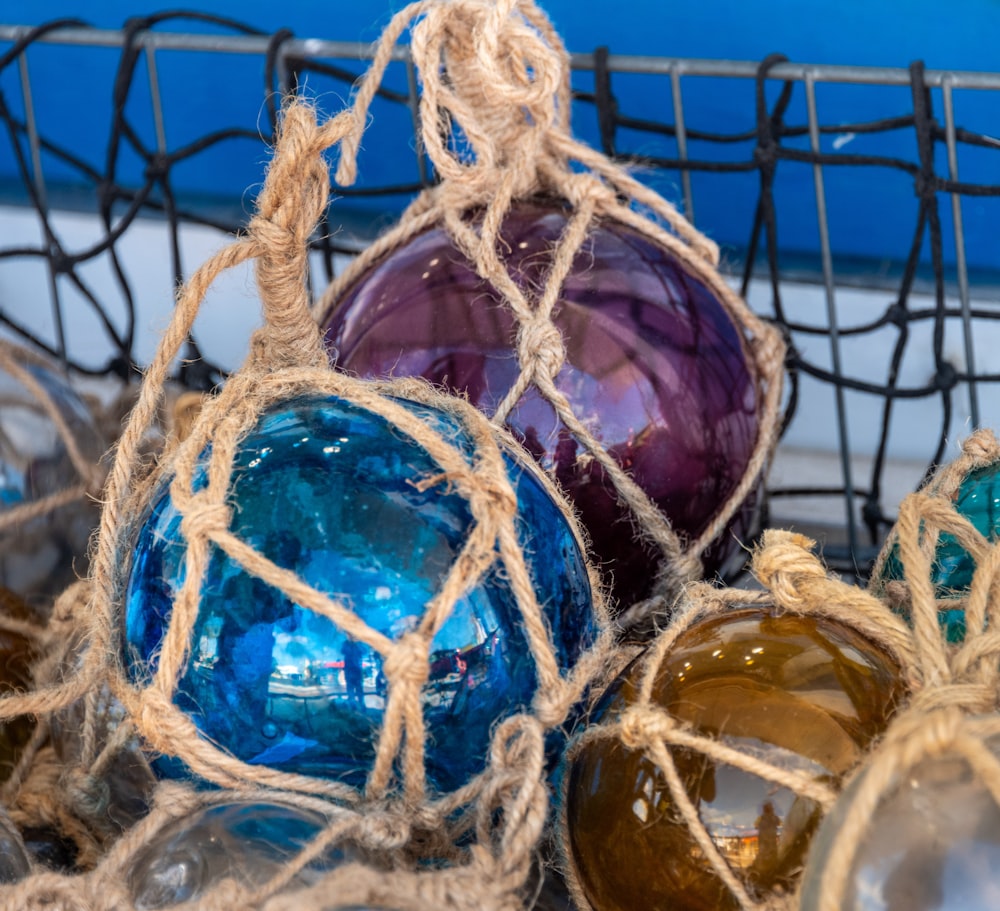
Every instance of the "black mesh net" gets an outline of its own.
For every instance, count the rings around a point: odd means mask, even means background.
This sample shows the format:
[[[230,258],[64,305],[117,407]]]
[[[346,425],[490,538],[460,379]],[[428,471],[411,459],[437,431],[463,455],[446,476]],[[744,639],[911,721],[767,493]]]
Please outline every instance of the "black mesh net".
[[[823,499],[840,516],[825,548],[829,562],[864,574],[893,518],[896,497],[887,481],[900,451],[910,467],[912,485],[948,455],[947,446],[989,418],[987,403],[1000,374],[975,365],[1000,314],[993,302],[1000,282],[976,228],[994,219],[1000,184],[958,180],[958,161],[974,161],[976,174],[997,174],[1000,140],[964,125],[953,89],[976,88],[1000,107],[1000,78],[974,85],[913,63],[907,72],[798,67],[776,54],[755,65],[620,57],[601,49],[574,57],[574,130],[684,207],[701,229],[722,243],[726,273],[756,309],[782,326],[790,343],[786,441],[791,448],[824,450],[835,459],[828,483],[801,471],[790,484],[782,474],[770,489],[775,516],[785,501]],[[283,91],[302,91],[329,114],[342,109],[366,63],[363,45],[301,40],[285,30],[269,34],[217,16],[169,12],[127,21],[119,32],[98,32],[72,20],[0,29],[0,200],[37,213],[38,237],[0,243],[0,321],[10,334],[41,349],[81,374],[137,380],[143,365],[136,269],[129,246],[140,223],[162,225],[163,254],[174,286],[198,263],[188,262],[183,233],[191,225],[226,233],[238,230],[248,215]],[[358,186],[337,189],[326,222],[316,234],[313,282],[322,287],[344,260],[389,223],[434,175],[416,140],[418,79],[403,47],[375,103]],[[229,365],[216,363],[196,331],[178,368],[178,380],[193,389],[219,383]],[[48,305],[16,299],[10,274],[34,262]],[[855,226],[885,220],[891,228],[885,249],[859,249]],[[86,216],[100,228],[87,241],[69,240],[59,221],[67,212]],[[827,402],[826,439],[809,441],[812,400]],[[727,113],[719,117],[705,100],[712,82],[726,81]],[[81,323],[104,344],[74,344]],[[801,232],[803,206],[809,210],[816,235]],[[896,446],[918,423],[919,443]],[[857,287],[867,290],[863,299],[842,302]]]

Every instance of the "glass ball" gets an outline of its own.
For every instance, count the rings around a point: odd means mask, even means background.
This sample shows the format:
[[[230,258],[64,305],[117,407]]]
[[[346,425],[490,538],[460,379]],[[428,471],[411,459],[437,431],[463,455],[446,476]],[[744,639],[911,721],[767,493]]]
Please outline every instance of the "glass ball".
[[[250,888],[264,885],[326,827],[328,821],[319,813],[279,803],[257,803],[233,802],[212,806],[165,826],[142,850],[131,866],[128,883],[134,905],[142,911],[167,907],[197,899],[222,880],[229,877]],[[341,849],[332,848],[297,874],[289,884],[289,889],[311,885],[326,871],[344,860]]]
[[[700,621],[682,633],[657,670],[652,702],[696,732],[784,769],[800,771],[832,784],[851,769],[883,729],[902,694],[899,667],[888,655],[848,627],[830,620],[742,608]],[[611,736],[585,745],[569,765],[565,804],[568,845],[581,887],[595,911],[635,911],[656,906],[681,911],[735,909],[739,906],[697,844],[673,800],[665,778],[652,762]],[[765,896],[775,888],[791,888],[822,812],[815,802],[748,772],[685,749],[669,748],[684,788],[721,855],[752,895]],[[596,720],[609,723],[637,699],[643,672],[642,656],[628,668],[596,707]]]
[[[89,537],[99,521],[99,507],[89,498],[85,497],[60,507],[43,516],[0,531],[0,584],[24,596],[35,606],[45,610],[52,599],[85,572]],[[82,482],[57,428],[33,393],[8,372],[0,370],[0,508],[2,512],[62,491]],[[90,411],[62,376],[35,362],[21,364],[53,402],[85,459],[96,465],[105,448]]]
[[[440,472],[425,450],[375,414],[340,399],[312,397],[273,406],[238,446],[228,500],[234,506],[231,530],[263,555],[346,604],[370,627],[393,639],[415,629],[464,545],[473,521],[466,499],[438,485],[422,491],[413,482]],[[206,736],[245,762],[362,785],[372,764],[389,686],[380,653],[246,572],[213,546],[187,662],[174,699]],[[422,690],[428,780],[439,789],[455,788],[483,769],[494,723],[530,705],[538,682],[512,589],[499,561],[460,600],[431,643],[429,678]],[[559,665],[569,668],[594,637],[595,621],[587,572],[575,532],[528,462],[506,451],[503,458],[518,504],[517,533],[550,628]],[[146,681],[155,664],[175,595],[183,580],[186,546],[169,492],[162,492],[138,535],[126,598],[125,627],[127,662],[133,680]],[[425,406],[400,402],[453,442],[471,460],[472,442],[455,418]],[[183,774],[177,763],[163,757],[153,763],[160,775]],[[195,486],[206,483],[204,455]]]
[[[0,812],[0,884],[7,884],[16,882],[28,875],[30,871],[30,863],[24,843],[16,827],[5,813]]]
[[[899,780],[893,790],[879,803],[856,850],[840,907],[847,911],[986,911],[1000,906],[1000,809],[984,784],[975,777],[967,762],[956,754],[946,754],[923,760]],[[820,906],[821,880],[838,832],[864,780],[861,776],[847,788],[821,826],[804,875],[801,911],[814,911]],[[986,742],[993,753],[1000,755],[1000,737]]]
[[[985,538],[994,543],[1000,539],[1000,461],[969,472],[953,498],[953,507],[958,514],[968,519]],[[976,567],[974,559],[950,533],[940,533],[932,561],[931,578],[937,598],[942,600],[957,599],[968,593]],[[958,607],[951,609],[942,604],[938,613],[939,622],[949,642],[961,642],[966,637],[965,610]],[[881,573],[880,582],[883,587],[888,580],[904,580],[904,571],[897,542],[892,548]]]
[[[623,224],[605,220],[593,226],[566,279],[552,317],[565,343],[566,361],[555,382],[585,426],[666,515],[676,532],[693,539],[706,529],[745,474],[758,436],[756,374],[739,330],[716,295],[668,251]],[[460,392],[491,416],[520,374],[516,351],[517,323],[498,292],[482,280],[445,231],[438,227],[425,231],[382,258],[346,290],[323,320],[328,347],[337,367],[362,376],[420,376]],[[595,557],[609,571],[612,594],[624,606],[650,595],[658,553],[637,535],[605,472],[576,441],[545,399],[531,386],[510,414],[506,425],[570,497],[591,538]],[[567,224],[567,211],[555,202],[516,203],[503,223],[500,246],[511,277],[529,296],[544,286],[553,248]],[[756,532],[759,492],[751,496],[703,557],[706,574],[734,572],[744,562],[741,544]]]

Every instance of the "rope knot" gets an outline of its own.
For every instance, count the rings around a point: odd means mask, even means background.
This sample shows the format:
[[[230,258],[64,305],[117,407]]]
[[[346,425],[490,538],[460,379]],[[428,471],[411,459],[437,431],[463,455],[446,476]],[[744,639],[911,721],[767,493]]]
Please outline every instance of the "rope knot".
[[[762,544],[753,556],[753,569],[761,583],[772,592],[777,602],[783,605],[798,605],[805,600],[804,589],[818,581],[827,581],[828,577],[821,563],[812,552],[815,542],[804,535],[782,530],[769,530],[764,533]]]
[[[544,758],[544,737],[541,723],[536,719],[524,714],[519,714],[506,719],[497,730],[492,741],[490,766],[499,770],[527,770],[534,774],[540,773]]]
[[[181,522],[181,532],[187,542],[210,540],[228,530],[231,520],[231,508],[224,502],[211,502],[205,492],[193,495],[185,510]]]
[[[107,781],[92,775],[83,769],[74,767],[69,769],[64,775],[62,784],[67,802],[84,820],[100,820],[106,816],[111,800],[110,786]]]
[[[383,812],[369,812],[361,815],[359,830],[356,839],[362,846],[378,851],[392,851],[402,847],[410,841],[412,830],[411,821],[403,812],[387,810]]]
[[[424,143],[439,175],[477,188],[486,199],[500,171],[512,176],[531,173],[530,179],[519,181],[519,192],[530,192],[538,156],[543,152],[545,136],[560,126],[568,104],[568,56],[550,27],[536,14],[532,20],[516,4],[499,5],[481,0],[454,0],[431,6],[413,30],[410,48],[422,81],[421,111],[424,119]]]
[[[984,466],[992,463],[1000,459],[1000,444],[993,431],[987,428],[981,428],[968,437],[962,444],[963,455],[972,460],[975,466]]]
[[[384,659],[384,671],[391,686],[407,686],[419,691],[429,677],[428,644],[419,633],[411,632],[403,635],[394,643],[392,649]]]
[[[620,741],[630,750],[643,750],[649,745],[666,741],[678,725],[675,719],[663,712],[648,707],[632,706],[625,710],[619,721]]]
[[[537,374],[541,374],[550,381],[557,376],[565,360],[565,347],[562,334],[548,316],[535,312],[529,319],[522,321],[519,327],[517,341],[519,361],[523,368],[530,369]]]

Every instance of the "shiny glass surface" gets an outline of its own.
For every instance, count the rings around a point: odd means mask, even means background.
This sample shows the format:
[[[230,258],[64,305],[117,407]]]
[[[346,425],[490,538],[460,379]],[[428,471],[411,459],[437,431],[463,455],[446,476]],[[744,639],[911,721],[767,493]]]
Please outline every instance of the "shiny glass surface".
[[[697,732],[785,769],[794,769],[831,783],[851,769],[884,726],[903,693],[895,661],[852,630],[833,621],[776,614],[757,609],[738,609],[704,620],[683,633],[659,669],[654,688],[654,702]],[[676,911],[714,911],[738,907],[691,835],[672,798],[662,773],[649,761],[612,738],[598,741],[582,750],[569,769],[566,809],[570,848],[583,889],[596,911],[637,911],[658,906]],[[687,793],[720,853],[753,894],[762,897],[777,887],[791,887],[805,859],[807,847],[820,818],[820,808],[811,801],[749,773],[691,751],[675,749],[671,752]],[[595,710],[597,722],[611,720],[636,699],[641,672],[639,658],[612,687]]]
[[[167,907],[197,899],[222,880],[230,877],[246,887],[261,886],[274,876],[326,826],[326,820],[318,813],[279,803],[252,804],[236,802],[212,806],[168,825],[147,844],[133,863],[127,878],[134,905],[142,911]],[[323,872],[342,862],[344,855],[339,849],[333,848],[292,878],[288,888],[304,887],[316,881]]]
[[[75,868],[79,849],[72,840],[53,827],[44,826],[29,826],[21,829],[21,834],[28,853],[35,864],[56,871],[69,872]]]
[[[596,224],[575,260],[552,316],[565,342],[566,361],[555,382],[589,430],[659,506],[677,531],[691,538],[703,532],[745,473],[758,433],[755,373],[737,328],[716,296],[667,251],[618,222]],[[516,324],[498,293],[481,279],[441,228],[425,231],[379,261],[344,293],[324,320],[328,347],[339,368],[365,376],[418,376],[463,392],[486,413],[491,415],[517,378]],[[580,447],[549,405],[532,386],[511,413],[507,426],[570,495],[591,537],[596,557],[611,574],[613,594],[626,605],[650,594],[656,553],[637,539],[605,473]],[[566,225],[565,209],[548,202],[516,204],[503,222],[501,250],[513,280],[531,296],[544,286],[551,250]],[[741,545],[756,531],[756,493],[719,536],[704,558],[707,575],[742,563]]]
[[[93,501],[88,498],[68,504],[33,522],[0,532],[0,584],[30,599],[34,603],[43,606],[86,571],[86,555],[90,536],[99,519],[99,510]],[[0,371],[0,500],[0,510],[12,508],[62,490],[81,482],[54,423],[42,410],[42,405],[22,384],[5,371]],[[25,368],[50,396],[85,458],[96,464],[106,447],[85,404],[60,375],[38,364],[24,364]]]
[[[421,492],[413,482],[440,472],[425,451],[379,417],[341,400],[309,398],[284,404],[269,411],[238,448],[230,493],[233,532],[272,560],[349,605],[371,627],[394,639],[415,628],[465,542],[472,520],[466,500],[438,485]],[[213,549],[193,634],[191,653],[174,698],[207,736],[247,762],[362,784],[369,770],[389,688],[380,655],[366,644],[346,637],[331,621],[297,605]],[[493,724],[531,703],[537,676],[507,577],[496,565],[459,602],[432,642],[429,679],[421,693],[429,747],[426,762],[429,780],[442,790],[455,787],[483,768]],[[572,664],[592,639],[595,627],[588,577],[574,532],[527,462],[507,454],[504,461],[518,500],[518,534],[563,667]],[[138,537],[126,600],[125,625],[128,667],[134,679],[145,680],[154,664],[174,597],[184,577],[185,544],[169,493],[162,493]],[[433,425],[471,458],[471,443],[453,417],[410,403],[403,403]],[[183,774],[176,764],[162,757],[154,765],[160,775]]]
[[[22,839],[17,829],[6,814],[1,814],[0,819],[0,884],[6,884],[15,882],[27,876],[30,871],[30,862]]]
[[[982,782],[974,776],[966,761],[951,753],[920,762],[877,807],[857,850],[841,906],[846,911],[993,911],[1000,906],[1000,809]],[[832,846],[846,814],[862,783],[859,778],[846,790],[821,826],[803,881],[802,911],[815,911],[819,907],[820,881]],[[995,754],[1000,752],[1000,738],[987,744]]]
[[[954,498],[954,510],[970,521],[979,532],[990,541],[995,542],[1000,538],[1000,461],[969,473],[960,486]],[[976,566],[974,559],[951,534],[942,533],[939,537],[934,556],[931,575],[937,597],[943,600],[960,597],[968,591]],[[966,632],[965,614],[962,608],[948,609],[947,605],[940,605],[939,610],[939,621],[949,642],[963,642]],[[893,548],[883,568],[882,581],[904,579],[904,572],[897,543]]]

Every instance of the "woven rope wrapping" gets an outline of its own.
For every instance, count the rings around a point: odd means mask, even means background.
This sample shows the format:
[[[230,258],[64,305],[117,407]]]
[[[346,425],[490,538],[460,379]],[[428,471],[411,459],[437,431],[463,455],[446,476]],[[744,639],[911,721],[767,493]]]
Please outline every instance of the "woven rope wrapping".
[[[501,425],[531,385],[547,400],[568,430],[605,471],[633,519],[635,530],[663,553],[656,590],[672,599],[685,583],[701,577],[700,555],[719,534],[763,476],[777,436],[784,346],[778,332],[753,314],[717,273],[717,246],[698,232],[667,202],[600,154],[571,139],[568,123],[570,101],[568,56],[546,17],[531,0],[421,0],[398,13],[382,36],[371,67],[357,93],[336,176],[344,186],[355,180],[357,155],[369,108],[395,43],[413,21],[411,52],[422,79],[422,143],[443,181],[414,200],[395,228],[371,244],[329,287],[315,307],[320,316],[376,261],[430,226],[443,226],[483,279],[495,288],[517,320],[520,375],[491,418]],[[756,372],[759,431],[754,450],[741,481],[709,525],[694,541],[683,541],[660,510],[585,426],[555,382],[566,356],[561,335],[553,322],[553,311],[575,257],[598,219],[624,224],[666,248],[719,298],[741,333]],[[497,240],[502,222],[513,202],[540,193],[567,201],[572,213],[553,252],[544,287],[533,294],[519,288],[508,272]],[[468,160],[448,148],[458,133],[473,153]],[[485,210],[478,231],[464,216],[474,209]],[[651,211],[656,221],[637,213],[635,205]]]
[[[991,431],[978,431],[963,443],[961,457],[942,467],[921,491],[907,497],[873,574],[872,591],[882,591],[894,605],[905,604],[912,622],[914,695],[908,707],[892,722],[884,740],[859,772],[820,877],[818,909],[831,911],[842,909],[854,860],[881,800],[893,793],[910,770],[926,759],[949,754],[964,761],[992,798],[1000,806],[1000,759],[986,743],[1000,735],[1000,591],[1000,544],[989,541],[955,510],[953,501],[960,485],[970,472],[1000,461],[1000,446]],[[976,566],[967,596],[937,600],[932,575],[935,546],[941,534],[948,533],[972,556]],[[965,609],[966,635],[961,643],[948,643],[938,620],[939,611]],[[904,569],[904,580],[882,584],[880,573],[895,546]]]
[[[571,745],[566,758],[570,760],[589,744],[606,739],[617,739],[629,750],[640,750],[662,775],[674,803],[712,869],[743,911],[795,908],[795,896],[788,895],[756,899],[731,869],[699,816],[676,767],[670,748],[682,748],[745,771],[817,803],[825,811],[833,805],[838,789],[803,772],[781,768],[722,742],[696,733],[653,702],[654,684],[658,671],[680,636],[697,622],[742,606],[776,607],[783,613],[829,618],[855,630],[894,656],[904,673],[904,681],[912,684],[916,661],[913,643],[905,624],[873,596],[828,574],[812,552],[816,542],[792,532],[767,530],[755,555],[752,568],[767,591],[720,590],[706,584],[690,585],[670,625],[658,636],[643,662],[636,699],[616,721],[589,726]],[[560,821],[560,848],[570,890],[580,909],[591,907],[582,888],[569,845],[564,793]]]
[[[327,201],[328,177],[322,155],[351,123],[344,115],[319,126],[309,105],[291,101],[284,110],[278,146],[248,234],[207,262],[184,288],[114,455],[91,578],[66,595],[56,615],[82,627],[86,646],[68,677],[55,670],[71,648],[63,640],[36,692],[0,699],[0,718],[31,711],[47,716],[84,698],[87,709],[81,762],[71,779],[79,799],[137,733],[149,748],[181,758],[202,779],[260,797],[330,803],[331,827],[273,882],[251,894],[229,882],[199,905],[219,909],[254,908],[271,899],[283,908],[278,892],[315,851],[342,838],[390,842],[395,850],[419,829],[436,849],[433,859],[449,859],[458,838],[475,834],[452,868],[402,873],[388,882],[385,873],[331,872],[327,886],[362,901],[383,896],[398,908],[510,908],[528,877],[548,807],[543,775],[545,729],[563,721],[611,650],[611,637],[596,576],[591,572],[598,622],[605,630],[569,674],[562,671],[516,535],[516,500],[503,463],[500,436],[484,416],[460,399],[445,396],[416,381],[370,384],[331,371],[306,301],[306,242]],[[394,641],[363,623],[349,608],[263,557],[229,531],[231,472],[236,447],[269,405],[303,395],[337,396],[382,418],[425,450],[439,470],[421,483],[464,497],[473,519],[467,541],[415,629]],[[188,657],[201,584],[212,547],[298,604],[323,616],[383,656],[389,691],[382,730],[364,796],[341,783],[245,764],[200,736],[192,720],[172,703]],[[466,589],[497,563],[510,584],[539,681],[531,713],[512,716],[496,726],[488,769],[457,791],[432,800],[426,794],[421,686],[427,679],[430,642]],[[166,380],[210,284],[223,270],[255,257],[265,325],[252,337],[249,360],[215,396],[206,398],[182,440],[177,434],[154,470],[142,459],[147,432],[157,419]],[[186,543],[185,580],[174,601],[154,676],[147,687],[133,685],[118,658],[121,618],[131,550],[152,498],[170,477],[170,492]],[[129,907],[120,873],[169,812],[162,799],[151,817],[115,843],[93,872],[75,877],[36,876],[0,894],[18,907],[48,907],[47,902],[88,909]],[[474,451],[471,459],[394,400],[398,396],[447,411],[464,429]],[[126,707],[131,722],[102,732],[99,706],[104,686]],[[297,908],[327,908],[331,894],[323,888],[294,900]],[[206,485],[195,493],[193,479],[199,459],[205,466]],[[66,799],[66,781],[53,785],[59,797]],[[107,843],[99,842],[88,856],[91,863]],[[559,503],[558,492],[541,479]]]
[[[933,598],[929,575],[922,572],[923,563],[932,564],[941,533],[951,533],[959,546],[970,554],[978,566],[987,558],[993,546],[966,519],[956,513],[953,505],[963,482],[972,472],[1000,462],[1000,442],[991,430],[980,429],[965,440],[959,457],[941,467],[925,484],[899,517],[883,545],[872,571],[869,590],[874,594],[905,610],[909,610],[913,599]],[[911,542],[916,542],[921,554],[914,574],[907,573],[904,579],[886,579],[886,566],[898,548],[901,559],[904,537]],[[961,609],[968,596],[956,591],[940,603],[941,610]],[[918,635],[927,636],[933,641],[938,638],[937,626],[923,628],[915,618],[914,627]],[[970,628],[981,629],[982,614],[977,606],[972,613],[967,612]],[[917,586],[917,591],[911,590],[911,577]]]

